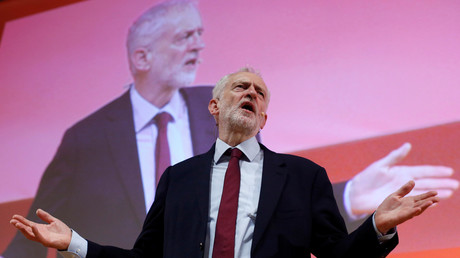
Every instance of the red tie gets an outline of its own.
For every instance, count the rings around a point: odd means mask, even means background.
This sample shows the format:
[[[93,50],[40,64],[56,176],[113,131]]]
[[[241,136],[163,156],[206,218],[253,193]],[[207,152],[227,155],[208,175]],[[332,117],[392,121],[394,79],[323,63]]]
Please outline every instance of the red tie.
[[[240,184],[240,172],[239,161],[243,153],[239,149],[235,148],[231,152],[231,156],[225,176],[223,191],[220,204],[216,226],[215,241],[214,240],[213,257],[216,258],[234,258],[235,238],[235,233],[237,213]]]
[[[168,124],[172,119],[171,115],[166,112],[162,112],[155,116],[154,120],[158,129],[155,151],[155,163],[156,161],[155,173],[156,179],[155,177],[156,184],[157,186],[161,176],[166,168],[171,165],[170,157],[170,153],[167,136],[167,128]]]

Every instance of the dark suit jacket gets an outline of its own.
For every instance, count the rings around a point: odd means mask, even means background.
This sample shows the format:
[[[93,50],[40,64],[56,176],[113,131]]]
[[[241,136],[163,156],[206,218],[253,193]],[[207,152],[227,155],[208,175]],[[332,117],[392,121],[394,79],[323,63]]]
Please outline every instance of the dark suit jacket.
[[[310,252],[319,257],[382,257],[389,253],[397,244],[397,236],[385,245],[379,245],[371,220],[368,220],[352,234],[348,235],[334,198],[331,184],[323,168],[306,159],[290,155],[277,154],[262,146],[264,153],[264,160],[261,190],[251,252],[251,257],[310,257]],[[167,169],[160,180],[155,200],[145,220],[143,229],[132,250],[124,250],[111,247],[103,247],[89,241],[87,258],[94,257],[203,257],[206,236],[209,206],[210,173],[214,151],[214,146],[209,152],[189,159]]]
[[[27,217],[32,220],[38,221],[34,211],[38,208],[42,208],[77,229],[79,233],[101,243],[131,248],[142,227],[146,212],[134,127],[132,107],[128,91],[120,97],[76,124],[66,131],[59,148],[54,158],[47,168],[41,180],[37,194]],[[209,113],[207,107],[212,95],[212,87],[208,86],[184,88],[180,90],[187,104],[194,155],[206,152],[216,139],[217,131],[213,117]],[[18,233],[3,255],[7,257],[45,257],[46,249],[41,245],[26,239],[22,234]]]

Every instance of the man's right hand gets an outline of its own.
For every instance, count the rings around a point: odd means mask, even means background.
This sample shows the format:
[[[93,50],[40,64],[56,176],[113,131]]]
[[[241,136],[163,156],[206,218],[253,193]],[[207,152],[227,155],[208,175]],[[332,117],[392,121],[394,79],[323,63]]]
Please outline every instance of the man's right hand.
[[[10,223],[23,233],[27,239],[32,240],[38,242],[47,247],[55,248],[59,250],[67,250],[71,240],[71,229],[64,223],[58,219],[52,216],[48,213],[40,209],[38,209],[36,213],[39,218],[48,224],[42,224],[36,223],[27,219],[20,215],[13,215]]]

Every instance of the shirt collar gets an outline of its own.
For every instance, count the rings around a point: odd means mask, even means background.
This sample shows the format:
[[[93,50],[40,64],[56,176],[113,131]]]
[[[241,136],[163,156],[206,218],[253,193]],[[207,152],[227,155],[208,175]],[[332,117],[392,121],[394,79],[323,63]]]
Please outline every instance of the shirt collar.
[[[141,130],[146,126],[150,124],[152,120],[158,113],[163,112],[167,112],[173,117],[172,121],[176,121],[182,119],[185,115],[187,111],[185,101],[182,97],[178,90],[173,95],[171,99],[166,105],[161,108],[155,106],[142,97],[139,93],[135,88],[133,83],[130,88],[130,96],[132,104],[133,110],[133,115],[135,130],[137,134]]]
[[[252,162],[256,156],[260,151],[260,146],[255,136],[252,137],[236,146],[236,148],[240,149],[244,154],[249,161]],[[218,138],[216,141],[215,151],[214,158],[214,162],[217,164],[221,159],[223,155],[228,149],[232,147],[220,139]]]

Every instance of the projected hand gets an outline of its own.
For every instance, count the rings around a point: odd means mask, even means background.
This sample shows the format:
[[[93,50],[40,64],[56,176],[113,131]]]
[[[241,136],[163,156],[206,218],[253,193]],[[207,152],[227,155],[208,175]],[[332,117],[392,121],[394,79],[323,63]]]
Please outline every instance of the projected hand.
[[[409,181],[398,190],[387,197],[377,209],[374,217],[377,229],[384,234],[388,232],[392,228],[412,218],[421,214],[429,207],[439,201],[439,197],[435,196],[438,194],[434,191],[430,191],[416,196],[406,196],[415,186],[415,181]]]
[[[411,149],[410,143],[406,143],[397,149],[392,151],[385,157],[373,163],[361,172],[356,175],[350,182],[349,200],[351,212],[356,216],[372,213],[384,199],[384,198],[398,189],[401,185],[410,180],[415,180],[415,187],[409,195],[415,195],[430,191],[437,191],[439,199],[445,199],[450,197],[459,185],[458,181],[450,178],[454,172],[452,168],[441,166],[431,166],[427,165],[413,166],[393,166],[398,162],[405,158]]]
[[[71,231],[68,226],[58,219],[52,216],[48,213],[38,208],[37,213],[38,217],[44,221],[49,224],[41,224],[33,222],[27,219],[20,215],[14,215],[10,222],[14,226],[23,233],[27,239],[35,241],[40,243],[46,247],[50,247],[58,249],[63,250],[67,249],[70,243],[71,239]]]

